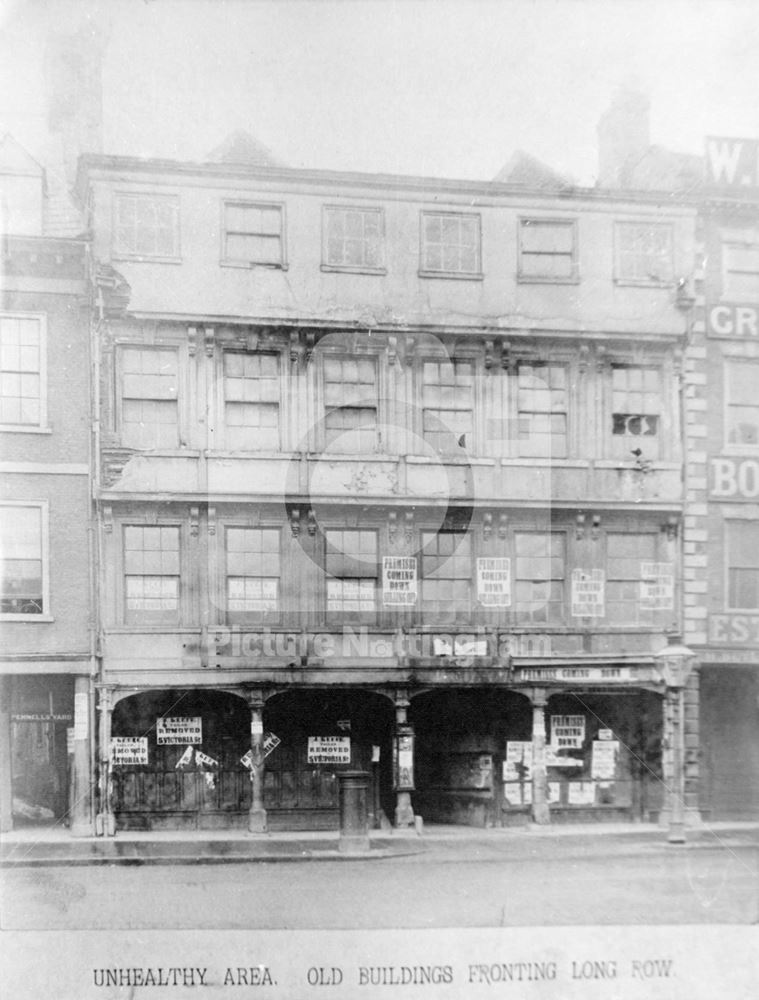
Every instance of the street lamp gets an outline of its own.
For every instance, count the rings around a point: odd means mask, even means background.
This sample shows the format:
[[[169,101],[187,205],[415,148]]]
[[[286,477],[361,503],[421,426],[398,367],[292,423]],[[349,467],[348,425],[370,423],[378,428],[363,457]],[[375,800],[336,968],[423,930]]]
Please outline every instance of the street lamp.
[[[654,654],[656,669],[665,685],[671,708],[672,777],[669,792],[669,821],[668,842],[674,844],[682,844],[686,843],[684,816],[684,776],[683,743],[684,722],[683,691],[695,663],[696,657],[693,651],[682,643],[679,636],[669,636],[668,645]]]

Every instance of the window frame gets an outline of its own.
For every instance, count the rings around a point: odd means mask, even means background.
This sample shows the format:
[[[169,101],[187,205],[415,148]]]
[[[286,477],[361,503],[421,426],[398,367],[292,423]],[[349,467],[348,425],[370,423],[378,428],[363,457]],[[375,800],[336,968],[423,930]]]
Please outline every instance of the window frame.
[[[723,568],[724,576],[723,580],[724,592],[724,608],[726,612],[742,614],[759,614],[759,597],[755,608],[737,607],[732,605],[730,599],[731,595],[730,578],[731,569],[730,556],[730,531],[732,525],[740,525],[757,526],[757,522],[752,518],[726,517],[723,521],[723,547],[724,559]],[[757,588],[759,592],[759,561],[756,567],[750,568],[755,570],[758,577]]]
[[[189,562],[185,551],[186,537],[184,522],[177,518],[147,522],[127,518],[119,521],[120,543],[120,561],[118,605],[119,611],[119,619],[125,627],[139,631],[152,629],[167,630],[179,629],[183,627],[186,615],[185,603],[186,599],[185,570]],[[143,621],[131,620],[127,607],[127,588],[126,581],[127,575],[126,568],[126,532],[128,528],[155,529],[171,528],[177,530],[177,549],[178,565],[177,584],[177,604],[175,618],[154,618]]]
[[[608,610],[612,603],[618,604],[622,602],[610,600],[609,584],[629,582],[633,578],[624,578],[612,575],[609,551],[609,536],[622,536],[636,539],[649,538],[653,544],[653,556],[640,556],[637,560],[639,565],[645,562],[665,562],[669,560],[661,558],[661,534],[653,530],[631,530],[618,527],[608,527],[604,537],[604,553],[605,613],[603,623],[612,629],[639,628],[661,628],[659,621],[662,615],[670,617],[674,614],[674,610],[658,610],[641,608],[640,583],[644,578],[642,572],[637,579],[637,594],[635,602],[623,602],[626,604],[633,604],[636,610],[635,620],[612,620]]]
[[[185,441],[182,403],[183,391],[183,357],[180,349],[181,345],[174,343],[156,343],[150,344],[130,342],[121,342],[116,345],[115,385],[115,431],[121,445],[142,453],[174,453],[186,447]],[[175,402],[176,406],[176,443],[170,447],[162,445],[150,448],[128,444],[124,438],[124,353],[128,350],[133,350],[153,352],[164,351],[172,351],[176,359],[176,378],[177,390]],[[155,399],[155,397],[137,397],[141,399]],[[136,397],[126,397],[131,399]]]
[[[0,612],[0,621],[7,622],[33,622],[48,623],[54,621],[50,600],[50,546],[49,523],[49,500],[32,500],[9,498],[0,501],[0,515],[3,508],[34,508],[40,511],[40,546],[42,586],[42,612],[38,614],[32,613]]]
[[[283,532],[281,524],[269,523],[252,524],[247,521],[238,518],[224,521],[220,528],[222,536],[220,553],[221,603],[223,621],[229,628],[262,628],[280,626],[284,619],[284,594],[282,585],[285,559],[283,547]],[[277,582],[276,612],[230,612],[228,591],[229,567],[228,533],[230,529],[249,531],[271,531],[277,534],[277,552],[279,567]],[[250,577],[250,579],[271,579],[267,576]]]
[[[736,303],[744,303],[755,304],[759,303],[759,261],[756,271],[749,271],[728,267],[728,256],[730,250],[754,250],[759,257],[759,231],[753,230],[749,233],[739,233],[734,231],[723,235],[720,246],[721,300]],[[734,293],[729,290],[730,274],[756,274],[756,291],[752,294]]]
[[[418,276],[425,278],[439,278],[453,280],[461,280],[480,281],[484,279],[482,255],[482,213],[448,210],[421,209],[419,215],[419,259]],[[425,238],[425,220],[429,218],[445,218],[470,219],[476,220],[477,231],[476,238],[477,269],[472,271],[452,270],[441,268],[432,268],[427,265],[425,258],[427,244]]]
[[[277,201],[264,201],[256,199],[226,197],[221,199],[220,210],[220,266],[249,269],[260,268],[272,270],[288,270],[286,233],[287,229],[286,220],[286,203]],[[230,232],[227,227],[226,214],[229,206],[245,208],[274,209],[278,211],[280,220],[279,241],[280,254],[278,261],[256,261],[227,256],[227,237]],[[234,230],[232,232],[239,235],[262,235],[259,233]]]
[[[633,219],[619,219],[614,222],[614,283],[621,286],[668,287],[674,285],[674,228],[672,223],[637,220]],[[650,233],[656,230],[667,233],[669,239],[667,269],[667,275],[661,278],[652,276],[646,277],[637,277],[623,273],[621,237],[623,229],[633,227]]]
[[[381,604],[382,574],[381,533],[378,525],[370,525],[365,527],[342,524],[332,524],[324,527],[321,543],[323,551],[323,571],[322,575],[323,587],[322,614],[325,625],[330,628],[340,625],[379,627],[383,609]],[[374,534],[376,559],[374,576],[354,577],[339,577],[331,576],[328,571],[328,535],[333,532],[361,532]],[[334,612],[329,611],[329,580],[345,580],[347,579],[374,579],[374,607],[372,612],[348,612],[344,611]]]
[[[320,354],[318,370],[319,392],[319,440],[316,446],[326,454],[338,457],[357,454],[353,451],[347,452],[330,450],[330,443],[328,439],[326,386],[327,382],[325,366],[328,361],[369,360],[373,366],[375,377],[374,384],[375,388],[374,405],[375,416],[374,441],[371,451],[362,451],[358,454],[374,454],[381,453],[385,443],[382,438],[381,429],[383,425],[383,395],[381,382],[382,374],[381,355],[373,352],[361,352],[350,354],[343,350],[331,350]],[[357,408],[355,407],[342,406],[330,408],[333,410]]]
[[[730,426],[730,382],[729,373],[732,367],[744,367],[748,365],[756,369],[757,375],[759,375],[759,358],[748,357],[723,356],[723,428],[722,441],[725,453],[732,454],[756,454],[759,450],[759,439],[753,443],[729,442],[728,437]],[[759,416],[759,401],[755,406]]]
[[[0,310],[0,323],[5,319],[33,319],[39,322],[39,401],[40,413],[38,422],[28,424],[0,423],[0,431],[4,433],[25,433],[48,434],[52,432],[48,422],[48,384],[47,361],[47,342],[48,338],[47,321],[47,314],[40,312],[28,312],[16,310]]]
[[[472,627],[475,621],[475,612],[477,605],[476,561],[478,556],[475,533],[470,529],[452,528],[448,529],[441,526],[437,529],[421,527],[418,538],[418,594],[415,612],[422,627],[429,625],[439,628],[448,625],[455,628],[464,627]],[[453,618],[446,618],[441,610],[434,612],[429,608],[425,593],[425,584],[429,578],[425,576],[424,565],[426,543],[425,535],[433,535],[436,539],[443,535],[459,536],[461,540],[466,539],[469,545],[469,578],[448,576],[443,578],[449,580],[468,580],[468,603],[466,608],[461,614],[454,612]],[[461,542],[455,546],[452,556],[455,556]]]
[[[283,390],[283,352],[279,349],[250,351],[240,346],[230,346],[222,347],[219,353],[218,382],[220,388],[218,405],[219,413],[217,426],[223,430],[220,436],[223,446],[223,450],[241,454],[281,454],[285,446],[284,436],[286,425],[286,416],[284,412],[284,404],[286,396]],[[226,396],[226,359],[227,355],[239,355],[245,357],[265,355],[276,358],[278,395],[277,405],[277,431],[278,443],[274,449],[240,449],[232,447],[230,440],[229,427],[227,420],[227,407],[229,402]],[[241,402],[232,400],[232,404]]]
[[[570,618],[570,601],[571,573],[569,539],[569,531],[565,528],[544,528],[526,526],[514,528],[511,539],[512,557],[512,602],[509,611],[514,625],[518,627],[539,626],[545,628],[557,627],[566,628]],[[561,581],[561,615],[555,619],[547,618],[543,620],[527,617],[528,613],[520,609],[520,603],[518,595],[518,584],[521,579],[518,575],[517,563],[520,557],[517,551],[517,535],[536,535],[549,538],[549,559],[552,558],[550,542],[555,538],[560,540],[563,560],[563,577]]]
[[[608,407],[605,412],[603,437],[611,461],[633,464],[636,460],[632,452],[641,440],[642,461],[657,462],[666,461],[671,453],[673,438],[673,430],[668,419],[668,410],[670,398],[668,391],[668,371],[662,360],[653,358],[649,361],[625,360],[610,359],[607,369],[608,375],[607,387],[608,395]],[[657,430],[655,435],[618,435],[614,434],[614,417],[616,413],[614,402],[614,373],[616,369],[647,371],[654,371],[658,373],[659,383],[659,410],[657,414]],[[656,455],[646,454],[644,445],[647,438],[653,438],[656,443]],[[617,438],[626,440],[632,447],[626,450],[624,455],[618,454],[622,449],[614,446]],[[626,414],[630,416],[654,416],[654,414]]]
[[[128,260],[138,262],[163,263],[181,263],[182,259],[181,240],[181,203],[179,194],[154,191],[134,191],[120,190],[113,193],[112,222],[112,259],[117,260]],[[173,211],[172,226],[173,230],[174,254],[148,254],[142,253],[122,247],[119,243],[119,205],[122,200],[127,198],[138,200],[146,200],[161,201],[172,205]]]
[[[580,282],[579,267],[579,227],[577,218],[529,216],[520,215],[517,220],[517,281],[521,284],[576,284]],[[529,225],[546,226],[559,226],[571,230],[572,236],[572,248],[570,254],[543,254],[537,251],[528,252],[528,256],[554,256],[569,257],[570,263],[570,274],[557,276],[537,274],[529,274],[524,271],[523,264],[524,253],[522,235],[524,227]]]
[[[370,275],[387,275],[385,247],[386,232],[385,225],[385,211],[384,206],[372,206],[324,204],[322,208],[322,249],[321,270],[324,272],[369,274]],[[364,215],[373,214],[378,217],[378,258],[380,262],[377,266],[364,263],[357,265],[342,263],[336,263],[329,260],[330,222],[330,213],[347,212],[360,213]]]
[[[513,366],[509,368],[507,390],[513,401],[513,424],[516,429],[516,433],[511,444],[511,452],[514,457],[548,462],[569,460],[573,454],[571,424],[572,412],[576,405],[578,396],[572,396],[572,367],[569,359],[558,353],[552,361],[541,357],[522,357],[515,359]],[[563,412],[565,419],[565,453],[561,455],[553,455],[527,454],[522,447],[519,424],[521,412],[519,394],[521,369],[527,367],[535,369],[556,367],[564,370],[565,380],[564,390],[565,400],[565,408]],[[523,411],[535,415],[543,411]],[[550,396],[551,388],[550,381],[547,385]],[[554,413],[547,410],[549,416]]]
[[[480,418],[478,385],[481,383],[480,356],[463,353],[452,357],[432,354],[420,356],[418,360],[417,373],[418,425],[417,436],[444,461],[453,458],[477,457],[480,453],[480,435],[478,424]],[[442,409],[442,407],[426,407],[425,402],[425,385],[424,369],[426,364],[452,364],[454,368],[458,364],[467,364],[471,366],[472,379],[470,400],[471,404],[471,440],[464,446],[457,446],[458,450],[439,452],[425,437],[425,415],[428,409]],[[442,383],[437,383],[438,389]],[[460,412],[466,412],[462,407]]]

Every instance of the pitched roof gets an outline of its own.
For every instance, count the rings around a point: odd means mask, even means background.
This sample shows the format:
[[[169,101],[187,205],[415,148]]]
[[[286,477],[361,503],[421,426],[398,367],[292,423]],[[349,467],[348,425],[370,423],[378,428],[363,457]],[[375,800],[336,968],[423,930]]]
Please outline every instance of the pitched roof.
[[[31,176],[42,177],[44,172],[43,167],[10,133],[6,133],[0,141],[0,174],[19,176]]]
[[[276,167],[285,166],[282,162],[276,158],[269,148],[245,130],[239,130],[230,134],[220,145],[210,152],[206,158],[206,162],[249,165],[253,166]]]
[[[571,179],[557,172],[533,156],[521,150],[516,150],[504,166],[494,178],[495,182],[523,185],[532,188],[565,188],[574,186]]]

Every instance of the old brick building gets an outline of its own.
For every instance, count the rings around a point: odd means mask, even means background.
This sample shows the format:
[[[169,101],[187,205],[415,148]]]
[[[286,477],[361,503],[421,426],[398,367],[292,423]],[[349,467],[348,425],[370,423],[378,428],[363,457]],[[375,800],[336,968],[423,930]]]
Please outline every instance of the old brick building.
[[[77,189],[93,239],[97,389],[96,492],[100,556],[100,827],[323,826],[336,822],[335,769],[356,765],[371,772],[374,816],[500,824],[535,818],[642,816],[659,810],[663,685],[653,655],[680,626],[680,532],[683,510],[682,368],[687,321],[681,280],[693,272],[695,210],[685,197],[573,188],[544,173],[531,185],[528,167],[489,183],[287,169],[256,143],[238,135],[207,164],[90,156],[81,162]]]

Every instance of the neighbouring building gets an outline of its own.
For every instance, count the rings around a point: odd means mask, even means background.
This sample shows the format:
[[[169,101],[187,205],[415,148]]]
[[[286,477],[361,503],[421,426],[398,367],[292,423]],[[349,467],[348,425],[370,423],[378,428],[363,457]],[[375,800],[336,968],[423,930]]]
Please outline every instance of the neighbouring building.
[[[93,695],[96,665],[93,628],[90,467],[90,330],[87,294],[87,254],[73,206],[60,196],[65,186],[7,134],[0,143],[0,446],[0,698],[0,831],[34,823],[65,823],[76,836],[93,833]]]
[[[261,144],[237,134],[205,164],[94,155],[82,158],[76,189],[92,236],[96,386],[95,492],[100,560],[99,829],[245,826],[252,830],[333,826],[337,822],[336,773],[346,767],[370,772],[373,819],[447,821],[477,824],[649,816],[661,808],[663,688],[654,655],[680,627],[684,347],[689,324],[685,284],[693,272],[695,209],[690,196],[574,187],[522,156],[492,183],[285,168]]]

